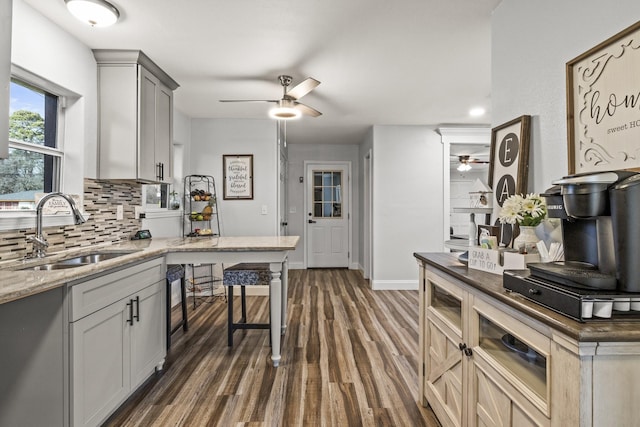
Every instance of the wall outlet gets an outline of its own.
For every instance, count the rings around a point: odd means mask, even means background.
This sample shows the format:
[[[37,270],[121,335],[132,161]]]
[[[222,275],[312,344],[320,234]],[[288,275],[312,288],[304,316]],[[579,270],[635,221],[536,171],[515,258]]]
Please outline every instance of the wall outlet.
[[[142,209],[142,206],[134,206],[134,215],[135,219],[140,219],[145,217],[144,213]]]
[[[293,214],[297,213],[297,208],[295,206],[291,206],[289,210],[289,213]]]
[[[268,213],[268,206],[266,205],[262,205],[261,212],[262,215],[267,215]]]
[[[116,220],[123,220],[124,216],[124,209],[123,205],[117,205],[116,210]]]

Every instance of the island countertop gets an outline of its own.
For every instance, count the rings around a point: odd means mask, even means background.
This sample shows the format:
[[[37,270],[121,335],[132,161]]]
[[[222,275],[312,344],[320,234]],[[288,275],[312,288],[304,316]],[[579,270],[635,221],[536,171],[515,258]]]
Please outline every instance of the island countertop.
[[[595,320],[582,323],[565,316],[527,299],[517,293],[504,290],[502,282],[502,276],[468,268],[458,260],[456,256],[450,253],[414,253],[416,259],[461,281],[495,299],[519,311],[580,342],[617,341],[640,341],[640,320]]]
[[[238,252],[249,251],[287,251],[294,250],[299,240],[298,236],[231,236],[225,237],[163,238],[127,241],[114,244],[96,245],[59,252],[42,259],[33,259],[5,262],[0,264],[0,304],[9,302],[62,286],[68,283],[123,266],[172,253]],[[63,259],[97,252],[128,252],[124,255],[96,263],[66,269],[46,271],[20,270],[34,265],[52,263]]]

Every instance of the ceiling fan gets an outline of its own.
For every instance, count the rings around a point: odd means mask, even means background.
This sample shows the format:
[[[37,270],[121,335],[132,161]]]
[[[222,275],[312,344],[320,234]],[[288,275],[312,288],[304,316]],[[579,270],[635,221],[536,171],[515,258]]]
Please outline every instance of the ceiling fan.
[[[472,167],[471,164],[488,164],[491,162],[473,158],[469,155],[461,155],[457,156],[460,164],[457,168],[458,171],[463,172],[469,171]]]
[[[264,102],[278,104],[268,112],[271,118],[282,120],[287,120],[299,118],[303,114],[313,117],[319,117],[322,113],[304,104],[297,101],[310,92],[321,83],[319,81],[310,77],[288,90],[292,82],[292,76],[280,75],[278,78],[280,83],[283,87],[283,95],[281,99],[277,100],[220,100],[220,102]]]

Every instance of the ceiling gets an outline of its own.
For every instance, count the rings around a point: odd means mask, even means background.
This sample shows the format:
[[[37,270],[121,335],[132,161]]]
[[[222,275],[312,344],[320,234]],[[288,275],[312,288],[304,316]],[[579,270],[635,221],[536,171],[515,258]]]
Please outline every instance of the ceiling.
[[[277,77],[281,74],[292,75],[294,85],[311,75],[322,83],[300,101],[324,113],[318,118],[307,117],[286,123],[288,143],[324,143],[359,144],[371,125],[490,125],[491,63],[491,13],[501,0],[216,0],[109,0],[120,10],[121,19],[109,28],[93,28],[78,21],[67,12],[63,0],[23,0],[91,48],[116,49],[140,49],[181,85],[175,93],[175,108],[192,118],[266,118],[269,105],[258,103],[219,103],[219,99],[279,99],[283,92]],[[488,114],[475,118],[468,115],[472,107],[484,107]]]

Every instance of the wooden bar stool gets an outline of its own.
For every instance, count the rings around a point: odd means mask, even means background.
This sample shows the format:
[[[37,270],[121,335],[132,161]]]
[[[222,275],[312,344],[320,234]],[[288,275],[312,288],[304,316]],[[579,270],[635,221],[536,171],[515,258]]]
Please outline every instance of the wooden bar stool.
[[[253,263],[240,263],[224,269],[223,276],[223,285],[228,287],[228,346],[233,347],[233,332],[238,329],[270,329],[270,323],[247,323],[246,304],[246,295],[245,286],[265,285],[269,285],[271,278],[271,273],[269,268],[269,264]],[[233,321],[233,290],[234,286],[241,286],[241,318],[237,323]]]

